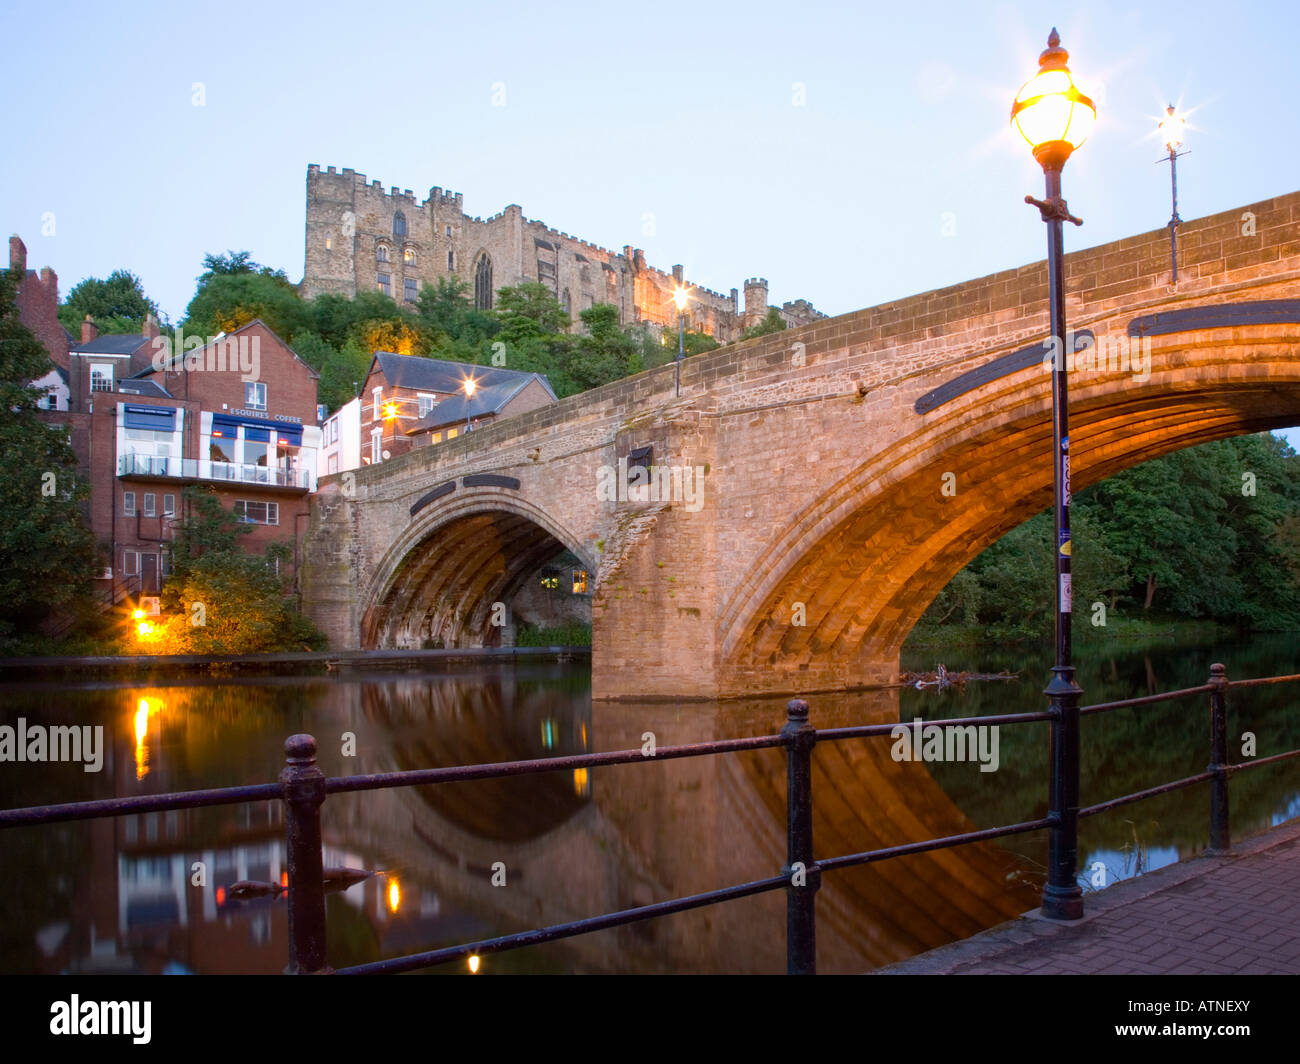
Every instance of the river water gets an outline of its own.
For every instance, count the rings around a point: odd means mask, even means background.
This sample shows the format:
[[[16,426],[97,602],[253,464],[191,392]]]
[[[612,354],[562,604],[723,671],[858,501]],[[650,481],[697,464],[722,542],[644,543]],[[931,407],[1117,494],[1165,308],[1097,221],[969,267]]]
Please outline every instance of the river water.
[[[331,796],[322,809],[326,865],[367,869],[378,874],[327,897],[329,960],[336,967],[557,923],[773,875],[784,863],[784,758],[776,749],[499,780]],[[302,731],[318,737],[322,770],[333,776],[641,747],[647,731],[659,746],[776,732],[784,720],[783,699],[704,704],[592,704],[586,667],[533,665],[430,674],[407,673],[139,684],[10,684],[0,688],[4,723],[103,725],[105,749],[101,772],[76,764],[0,764],[0,806],[8,807],[274,781],[282,765],[284,737]],[[227,890],[235,881],[284,881],[283,821],[279,801],[0,831],[5,920],[0,922],[0,972],[129,972],[274,973],[288,957],[284,898],[233,899]],[[890,738],[819,744],[814,752],[815,852],[821,858],[1043,816],[1047,803],[1047,724],[1000,728],[996,772],[977,763],[896,762]],[[817,903],[819,970],[857,973],[963,937],[1035,907],[1045,871],[1045,832],[826,873]],[[481,972],[783,972],[785,899],[779,892],[483,959]],[[1085,805],[1202,771],[1209,758],[1209,702],[1202,697],[1084,718],[1082,792]],[[1048,662],[1041,652],[907,653],[903,668],[1018,672],[1017,681],[970,683],[963,692],[893,690],[811,698],[813,724],[824,727],[1041,709]],[[1080,835],[1080,873],[1085,892],[1198,853],[1208,842],[1208,789],[1202,785],[1086,819]],[[1230,678],[1300,672],[1295,638],[1286,635],[1239,646],[1077,649],[1085,704],[1203,684],[1212,661],[1224,661]],[[1232,692],[1229,719],[1231,761],[1242,761],[1242,733],[1253,733],[1258,757],[1300,746],[1300,684]],[[1292,761],[1235,776],[1231,793],[1234,837],[1244,837],[1300,815],[1300,768]],[[463,961],[437,970],[463,974]]]

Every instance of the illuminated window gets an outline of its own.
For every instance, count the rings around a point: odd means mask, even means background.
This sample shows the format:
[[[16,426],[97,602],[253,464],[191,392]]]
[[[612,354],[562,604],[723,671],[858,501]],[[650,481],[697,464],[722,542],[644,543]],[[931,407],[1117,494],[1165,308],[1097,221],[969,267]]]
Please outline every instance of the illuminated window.
[[[447,438],[448,440],[456,438],[458,434],[458,430],[455,428],[451,428],[447,430]]]
[[[325,250],[332,250],[332,234],[327,232],[325,239]]]
[[[584,570],[576,570],[571,572],[573,577],[572,584],[574,594],[586,594],[588,587],[588,573]]]
[[[415,265],[416,261],[416,253],[414,249],[409,247],[404,249],[403,254],[403,260],[406,265]]]

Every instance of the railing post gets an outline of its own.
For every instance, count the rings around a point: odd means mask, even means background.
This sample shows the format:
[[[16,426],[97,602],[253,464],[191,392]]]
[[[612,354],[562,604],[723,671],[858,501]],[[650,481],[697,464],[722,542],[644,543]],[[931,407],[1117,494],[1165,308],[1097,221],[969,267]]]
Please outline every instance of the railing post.
[[[310,735],[298,733],[285,740],[286,765],[279,776],[285,808],[289,889],[288,895],[290,953],[287,974],[324,974],[330,971],[326,963],[326,932],[320,809],[326,796],[323,773],[316,764],[317,741]]]
[[[787,722],[780,733],[785,742],[787,765],[787,843],[788,861],[781,871],[787,880],[787,974],[816,975],[815,897],[820,885],[820,868],[813,859],[811,765],[811,751],[816,741],[816,730],[809,722],[809,707],[806,701],[794,698],[787,705]]]
[[[1224,664],[1216,663],[1211,666],[1210,684],[1215,688],[1210,694],[1211,714],[1211,756],[1207,770],[1215,774],[1211,784],[1210,819],[1210,838],[1209,849],[1211,853],[1227,853],[1231,851],[1229,809],[1226,700],[1226,692],[1229,686]]]
[[[1073,668],[1056,666],[1044,694],[1049,696],[1052,716],[1050,727],[1050,788],[1049,813],[1057,820],[1049,831],[1048,880],[1044,887],[1040,912],[1044,917],[1060,920],[1077,920],[1083,917],[1082,889],[1078,883],[1078,822],[1080,779],[1080,726],[1079,703],[1081,690],[1073,679]]]

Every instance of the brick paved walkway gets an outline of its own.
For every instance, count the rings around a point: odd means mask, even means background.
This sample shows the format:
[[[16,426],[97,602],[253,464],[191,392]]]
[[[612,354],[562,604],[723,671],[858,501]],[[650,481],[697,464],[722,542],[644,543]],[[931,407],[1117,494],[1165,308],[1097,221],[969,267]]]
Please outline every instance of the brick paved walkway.
[[[1029,914],[964,940],[868,974],[1300,974],[1300,824],[1290,823],[1239,843],[1229,857],[1198,857],[1085,896],[1086,916],[1081,920],[1067,925]]]

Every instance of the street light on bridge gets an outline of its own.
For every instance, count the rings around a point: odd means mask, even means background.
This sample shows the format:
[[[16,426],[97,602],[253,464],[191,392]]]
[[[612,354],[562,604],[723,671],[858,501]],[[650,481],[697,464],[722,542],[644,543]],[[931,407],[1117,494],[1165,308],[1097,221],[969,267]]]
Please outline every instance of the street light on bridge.
[[[1176,228],[1181,221],[1177,209],[1176,158],[1186,153],[1178,150],[1181,146],[1187,120],[1170,104],[1159,126],[1159,131],[1167,152],[1167,159],[1171,168],[1171,185],[1172,207],[1171,219],[1169,223],[1171,250],[1171,283],[1177,283]],[[1162,159],[1156,162],[1167,161]]]
[[[1074,920],[1083,916],[1082,891],[1077,881],[1079,780],[1079,701],[1082,691],[1075,681],[1071,655],[1071,598],[1070,479],[1066,337],[1062,222],[1083,223],[1070,214],[1061,193],[1061,172],[1070,155],[1089,136],[1096,119],[1096,105],[1076,87],[1067,65],[1068,57],[1054,28],[1039,59],[1040,71],[1019,90],[1012,107],[1011,121],[1027,142],[1045,174],[1046,196],[1042,201],[1026,195],[1025,201],[1038,207],[1047,228],[1051,342],[1055,355],[1052,390],[1056,580],[1055,663],[1046,693],[1051,701],[1051,757],[1053,766],[1050,811],[1056,823],[1050,830],[1048,880],[1043,890],[1042,911],[1045,917]]]
[[[679,323],[679,349],[676,362],[676,395],[680,397],[680,378],[681,366],[684,356],[684,325],[685,311],[689,297],[689,289],[678,285],[673,292],[673,300],[677,308]]]

